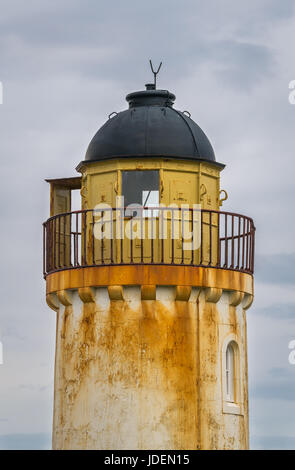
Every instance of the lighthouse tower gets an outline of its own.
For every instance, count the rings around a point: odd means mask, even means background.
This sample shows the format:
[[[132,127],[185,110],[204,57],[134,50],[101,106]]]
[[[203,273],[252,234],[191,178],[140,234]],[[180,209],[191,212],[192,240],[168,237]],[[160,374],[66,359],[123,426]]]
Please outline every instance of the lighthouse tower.
[[[213,149],[207,137],[186,111],[177,111],[174,106],[175,96],[167,90],[160,90],[150,83],[145,90],[127,94],[128,109],[118,113],[112,113],[90,142],[85,159],[76,167],[81,176],[47,180],[50,184],[50,217],[44,224],[44,271],[47,303],[57,314],[54,395],[53,449],[248,449],[248,396],[246,311],[253,301],[254,227],[252,219],[244,215],[221,211],[221,205],[227,194],[220,187],[220,173],[225,166],[216,161]],[[78,189],[81,194],[81,210],[71,213],[71,192]]]

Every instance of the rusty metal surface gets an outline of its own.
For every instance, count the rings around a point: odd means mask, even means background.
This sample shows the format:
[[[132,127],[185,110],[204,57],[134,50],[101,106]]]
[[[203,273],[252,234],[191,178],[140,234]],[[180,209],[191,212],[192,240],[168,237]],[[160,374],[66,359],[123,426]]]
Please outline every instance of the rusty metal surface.
[[[135,219],[126,215],[126,209],[103,209],[97,222],[97,211],[91,209],[55,215],[47,220],[43,225],[43,241],[43,271],[44,277],[54,272],[85,267],[113,265],[189,265],[193,267],[206,267],[219,268],[253,274],[254,270],[254,253],[255,227],[252,219],[244,215],[222,211],[185,209],[185,216],[180,219],[181,209],[177,208],[149,207],[145,208],[141,207]],[[194,231],[194,224],[199,220],[199,246],[187,248],[187,242],[180,228],[180,236],[175,238],[174,230],[177,225],[185,223]],[[151,238],[134,236],[134,227],[135,223],[138,230],[149,224]],[[109,232],[109,238],[97,239],[95,228],[97,224],[102,233]],[[167,236],[164,240],[160,235],[164,218],[166,225],[168,220]],[[130,238],[126,237],[126,226],[129,222],[130,232]],[[167,209],[170,215],[167,220]]]
[[[182,286],[183,288],[197,286],[204,288],[222,289],[234,291],[248,295],[253,295],[254,291],[253,278],[251,274],[230,270],[216,269],[201,267],[196,268],[192,266],[142,265],[108,265],[96,267],[88,267],[58,271],[47,275],[46,280],[46,290],[47,294],[55,293],[65,289],[74,289],[107,286],[133,286],[137,285],[152,286]]]
[[[53,185],[59,186],[72,189],[81,189],[81,180],[82,180],[81,176],[77,176],[79,177],[58,178],[49,179],[45,179],[45,181]]]

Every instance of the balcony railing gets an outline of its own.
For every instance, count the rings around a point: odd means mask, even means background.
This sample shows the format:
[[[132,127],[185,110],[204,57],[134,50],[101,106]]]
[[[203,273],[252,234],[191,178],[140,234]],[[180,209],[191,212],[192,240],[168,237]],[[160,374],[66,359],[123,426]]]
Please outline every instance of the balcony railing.
[[[167,207],[139,207],[131,209],[119,208],[114,209],[108,208],[78,211],[56,215],[48,219],[43,225],[44,232],[43,236],[44,244],[43,254],[44,276],[56,271],[94,266],[143,264],[152,265],[185,265],[228,269],[253,274],[254,266],[254,253],[255,227],[252,219],[243,215],[221,211]]]

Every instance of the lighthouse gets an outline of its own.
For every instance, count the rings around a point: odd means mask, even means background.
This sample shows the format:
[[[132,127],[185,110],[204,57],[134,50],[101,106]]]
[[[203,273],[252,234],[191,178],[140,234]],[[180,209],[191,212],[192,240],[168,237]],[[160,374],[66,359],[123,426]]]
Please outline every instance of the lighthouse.
[[[207,137],[188,112],[176,110],[174,93],[160,89],[153,82],[143,90],[127,94],[128,108],[118,113],[112,113],[90,142],[85,157],[77,166],[78,177],[50,179],[50,217],[44,224],[44,271],[47,305],[56,312],[56,338],[54,392],[53,449],[163,449],[168,450],[221,449],[248,449],[249,433],[246,312],[253,300],[254,241],[255,227],[252,219],[246,215],[222,211],[222,203],[228,196],[220,185],[220,175],[225,165],[216,161],[214,151]],[[71,195],[73,190],[81,190],[81,210],[71,210]]]

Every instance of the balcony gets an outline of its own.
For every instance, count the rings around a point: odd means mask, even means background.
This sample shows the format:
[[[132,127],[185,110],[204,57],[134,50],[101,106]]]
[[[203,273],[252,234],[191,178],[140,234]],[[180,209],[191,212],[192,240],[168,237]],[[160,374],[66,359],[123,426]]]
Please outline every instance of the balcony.
[[[78,211],[54,215],[43,224],[43,269],[44,277],[54,272],[72,269],[113,265],[165,265],[219,268],[253,274],[254,268],[254,255],[255,227],[252,219],[244,215],[220,211],[171,207],[140,207],[129,208],[104,208]]]

